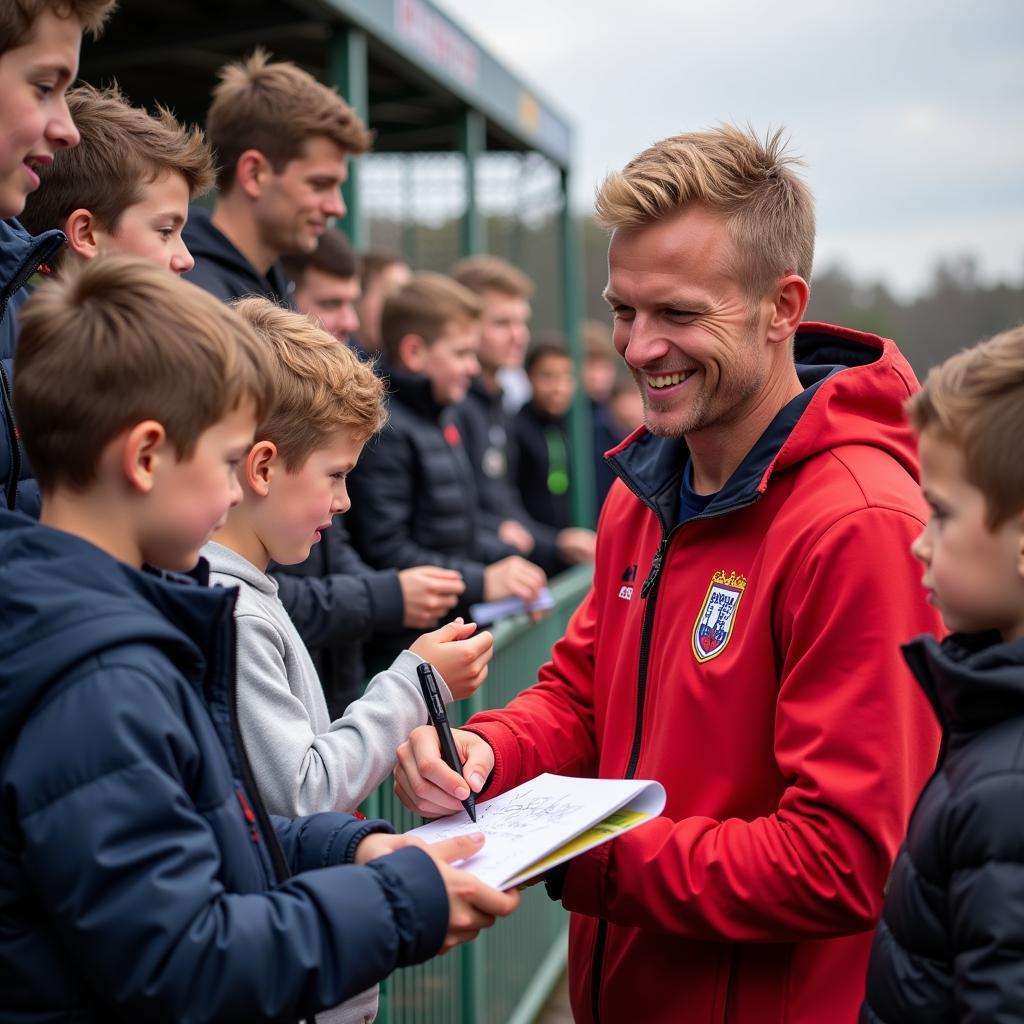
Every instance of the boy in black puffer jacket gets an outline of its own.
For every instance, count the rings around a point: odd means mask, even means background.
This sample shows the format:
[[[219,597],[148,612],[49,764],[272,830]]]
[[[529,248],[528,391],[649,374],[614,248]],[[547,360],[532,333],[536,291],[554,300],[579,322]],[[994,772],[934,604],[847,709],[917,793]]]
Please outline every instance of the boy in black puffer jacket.
[[[927,636],[906,645],[905,657],[932,703],[944,732],[938,767],[913,812],[906,841],[895,862],[869,965],[862,1024],[932,1024],[937,1021],[1007,1022],[1024,1020],[1024,605],[1024,463],[1016,446],[1024,433],[1024,326],[958,354],[931,372],[922,390],[908,402],[908,412],[919,437],[923,491],[932,516],[911,550],[925,565],[923,584],[953,634],[941,643]]]

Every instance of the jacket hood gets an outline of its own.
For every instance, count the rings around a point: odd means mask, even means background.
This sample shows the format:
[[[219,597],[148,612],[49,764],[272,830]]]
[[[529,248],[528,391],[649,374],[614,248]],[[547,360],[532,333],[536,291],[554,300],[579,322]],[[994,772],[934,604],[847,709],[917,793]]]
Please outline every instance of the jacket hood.
[[[916,446],[903,411],[903,404],[918,385],[912,368],[890,339],[831,325],[807,321],[797,331],[794,348],[798,376],[805,390],[780,411],[703,514],[712,515],[752,503],[769,487],[772,475],[792,468],[818,454],[845,445],[870,445],[888,452],[917,480]],[[676,495],[688,455],[685,440],[656,437],[641,426],[608,454],[608,460],[627,485],[660,514],[667,528],[673,521]]]
[[[206,671],[205,652],[218,650],[218,627],[233,612],[235,591],[197,586],[196,580],[135,570],[80,538],[38,524],[21,514],[0,511],[0,747],[6,744],[45,693],[82,661],[112,647],[141,642],[160,648],[187,678],[200,686]]]
[[[249,585],[260,592],[272,596],[278,594],[278,584],[276,579],[261,571],[246,558],[228,547],[214,541],[209,541],[203,548],[201,554],[208,562],[210,572],[226,576]]]
[[[971,634],[955,634],[940,642],[930,635],[919,637],[903,646],[904,657],[935,710],[954,748],[978,732],[1011,718],[1024,716],[1024,640],[1004,642],[996,631]]]

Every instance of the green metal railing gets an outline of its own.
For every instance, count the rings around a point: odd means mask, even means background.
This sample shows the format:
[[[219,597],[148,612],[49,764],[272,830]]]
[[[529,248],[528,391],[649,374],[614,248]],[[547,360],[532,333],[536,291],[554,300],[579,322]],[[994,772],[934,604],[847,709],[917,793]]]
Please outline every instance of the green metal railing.
[[[530,1024],[566,963],[568,916],[560,905],[549,900],[542,885],[525,890],[520,908],[471,943],[420,966],[399,970],[382,985],[378,1024]],[[481,691],[459,706],[462,720],[485,707],[501,707],[534,681],[538,667],[549,659],[551,647],[564,633],[568,620],[586,593],[590,581],[591,567],[576,567],[550,582],[555,605],[545,619],[535,625],[524,617],[498,624],[494,629],[495,651],[487,681]],[[386,818],[404,832],[422,821],[397,801],[389,781],[372,794],[362,809],[370,816]]]

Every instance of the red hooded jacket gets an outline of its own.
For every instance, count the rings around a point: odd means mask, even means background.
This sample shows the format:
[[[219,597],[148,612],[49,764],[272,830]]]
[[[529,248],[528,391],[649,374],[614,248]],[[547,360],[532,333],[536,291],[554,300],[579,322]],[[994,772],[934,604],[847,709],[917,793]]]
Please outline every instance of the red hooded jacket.
[[[901,405],[917,384],[912,370],[890,340],[809,322],[797,334],[796,358],[804,392],[785,407],[703,514],[676,525],[685,443],[637,431],[609,455],[619,477],[602,511],[593,586],[534,684],[502,710],[476,715],[468,725],[491,743],[496,760],[488,797],[546,771],[573,776],[658,778],[668,791],[665,815],[571,862],[564,879],[563,901],[571,911],[570,988],[576,1022],[807,1024],[854,1022],[863,994],[866,962],[886,880],[916,797],[936,762],[939,731],[899,652],[899,643],[942,626],[927,602],[908,546],[924,524],[913,441]]]

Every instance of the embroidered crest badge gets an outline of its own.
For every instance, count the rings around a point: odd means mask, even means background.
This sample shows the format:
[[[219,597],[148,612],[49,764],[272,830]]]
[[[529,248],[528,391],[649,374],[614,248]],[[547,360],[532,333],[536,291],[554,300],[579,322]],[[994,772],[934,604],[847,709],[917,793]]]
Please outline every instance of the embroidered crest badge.
[[[692,632],[692,648],[697,661],[701,663],[711,660],[723,651],[731,636],[738,607],[747,583],[746,577],[741,574],[719,570],[713,576]]]

